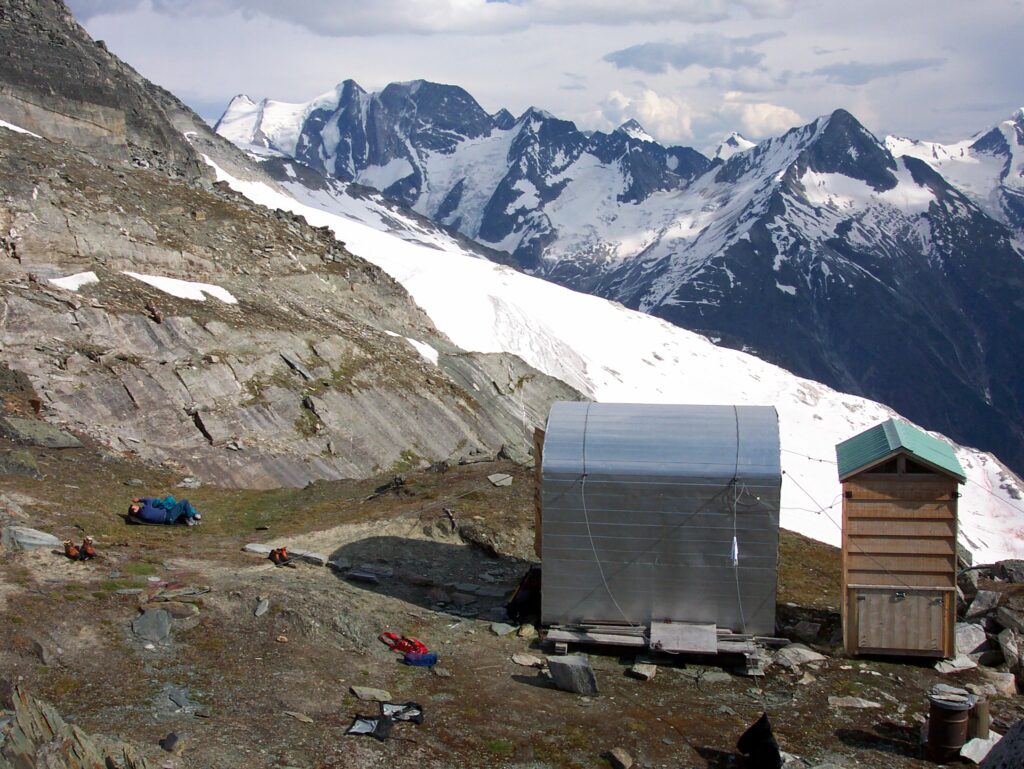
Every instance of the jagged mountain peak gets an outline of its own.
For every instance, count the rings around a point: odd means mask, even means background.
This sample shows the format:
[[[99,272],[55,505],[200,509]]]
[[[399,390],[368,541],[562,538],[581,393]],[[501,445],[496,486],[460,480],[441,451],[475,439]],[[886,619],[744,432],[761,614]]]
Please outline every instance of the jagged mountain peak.
[[[738,153],[743,152],[756,146],[755,142],[749,140],[738,132],[734,131],[725,137],[718,146],[713,156],[724,161]]]
[[[847,110],[839,108],[826,118],[819,118],[814,124],[817,128],[804,153],[809,169],[819,173],[835,173],[866,182],[877,191],[892,189],[897,182],[893,172],[897,169],[895,160],[886,147]]]
[[[615,129],[616,132],[624,134],[628,137],[642,141],[656,143],[656,141],[644,128],[636,119],[631,118],[623,123]]]

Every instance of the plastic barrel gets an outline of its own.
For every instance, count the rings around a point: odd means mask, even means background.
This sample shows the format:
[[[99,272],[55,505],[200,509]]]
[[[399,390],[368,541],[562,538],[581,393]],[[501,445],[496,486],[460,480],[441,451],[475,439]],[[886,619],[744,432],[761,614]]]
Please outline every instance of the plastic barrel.
[[[959,754],[967,738],[969,710],[965,708],[953,708],[930,699],[928,727],[927,752],[930,759],[938,763],[945,763],[959,759]]]

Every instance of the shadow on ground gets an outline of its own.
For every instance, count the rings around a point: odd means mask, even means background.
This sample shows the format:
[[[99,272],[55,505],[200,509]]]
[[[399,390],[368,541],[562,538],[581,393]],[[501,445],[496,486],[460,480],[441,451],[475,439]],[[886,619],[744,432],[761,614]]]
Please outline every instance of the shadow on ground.
[[[443,541],[395,536],[376,536],[346,544],[331,553],[330,560],[340,566],[334,572],[340,578],[367,591],[394,597],[420,607],[457,616],[501,620],[505,619],[504,607],[522,576],[530,566],[529,562],[515,558],[492,555],[477,547],[464,544],[459,540]]]

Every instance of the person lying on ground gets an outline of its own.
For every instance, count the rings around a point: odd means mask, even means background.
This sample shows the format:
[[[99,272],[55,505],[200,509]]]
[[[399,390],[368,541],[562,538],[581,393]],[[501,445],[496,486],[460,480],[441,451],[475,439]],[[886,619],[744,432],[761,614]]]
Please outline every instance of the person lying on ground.
[[[197,525],[201,520],[202,516],[191,504],[187,499],[177,501],[172,495],[159,498],[146,497],[133,499],[129,509],[129,516],[146,523],[167,524],[178,524]]]

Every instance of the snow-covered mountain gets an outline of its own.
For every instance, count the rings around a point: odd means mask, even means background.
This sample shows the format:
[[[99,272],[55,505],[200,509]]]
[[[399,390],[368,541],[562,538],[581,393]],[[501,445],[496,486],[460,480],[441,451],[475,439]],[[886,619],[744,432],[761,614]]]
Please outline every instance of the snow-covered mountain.
[[[1009,118],[996,126],[969,139],[951,144],[943,144],[891,136],[886,138],[886,145],[892,154],[916,157],[929,165],[948,181],[966,194],[988,214],[1015,229],[1019,235],[1024,236],[1024,106]]]
[[[257,203],[299,214],[316,226],[328,226],[350,251],[374,262],[399,281],[451,341],[469,351],[514,353],[539,370],[564,381],[598,401],[771,404],[779,410],[784,470],[782,524],[787,528],[836,545],[840,538],[840,490],[834,460],[834,444],[894,414],[886,406],[803,379],[745,353],[720,347],[703,337],[616,303],[561,287],[467,253],[458,242],[414,216],[389,206],[383,199],[339,182],[312,189],[287,170],[290,164],[275,160],[286,194],[263,183],[242,181],[217,168],[218,178]],[[956,451],[969,476],[960,508],[962,540],[978,561],[1024,556],[1024,519],[1020,481],[989,454],[957,446]]]
[[[738,152],[743,152],[756,146],[756,143],[747,139],[737,132],[731,132],[719,145],[714,154],[715,159],[724,160],[728,159]]]
[[[729,136],[713,161],[688,148],[659,146],[633,120],[613,132],[585,135],[573,124],[532,108],[515,119],[505,110],[490,116],[461,88],[418,81],[392,85],[372,95],[350,81],[303,106],[236,97],[217,126],[220,133],[240,145],[288,156],[325,175],[364,184],[483,245],[512,255],[521,268],[537,276],[621,302],[838,388],[874,398],[963,442],[994,450],[1016,469],[1024,468],[1024,379],[1016,350],[1024,348],[1024,238],[1013,227],[1021,155],[1019,120],[1004,124],[971,143],[970,158],[988,168],[989,194],[959,187],[931,166],[901,145],[899,157],[843,109],[754,146],[737,135]]]

